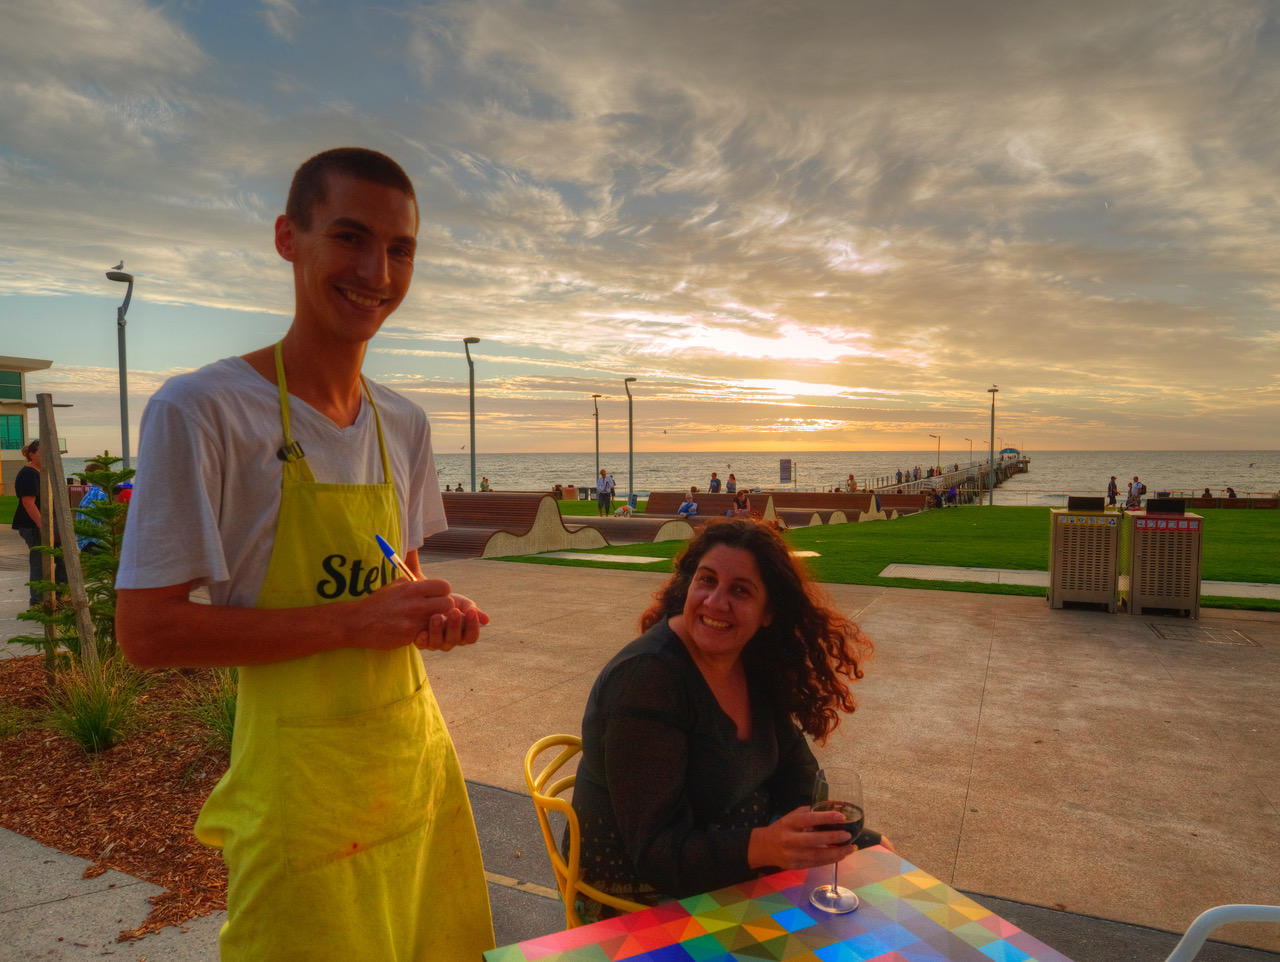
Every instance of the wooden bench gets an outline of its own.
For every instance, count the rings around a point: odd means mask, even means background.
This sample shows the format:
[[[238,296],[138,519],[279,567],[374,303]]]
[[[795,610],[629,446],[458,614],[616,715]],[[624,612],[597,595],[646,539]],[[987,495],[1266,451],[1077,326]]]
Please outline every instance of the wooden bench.
[[[608,543],[599,531],[586,526],[565,527],[555,500],[550,494],[521,492],[447,492],[442,495],[449,530],[430,536],[418,549],[423,556],[468,557],[501,557],[557,550],[585,550],[604,546]]]
[[[898,516],[920,512],[929,509],[932,498],[930,494],[921,492],[910,494],[892,494],[882,493],[878,495],[882,510],[886,512],[892,511]]]
[[[584,526],[599,530],[610,544],[653,543],[674,540],[689,540],[696,530],[690,522],[680,518],[648,517],[644,514],[638,514],[631,517],[581,517]]]
[[[679,517],[678,510],[683,501],[685,492],[650,492],[644,516]],[[705,520],[710,517],[724,516],[733,503],[735,495],[722,493],[713,494],[700,491],[693,497],[699,509],[694,517]],[[758,518],[763,517],[763,507],[759,502],[763,499],[764,495],[749,495],[752,503],[752,516]]]
[[[1280,503],[1280,499],[1261,497],[1235,498],[1236,499],[1213,497],[1208,498],[1198,497],[1187,500],[1187,507],[1193,509],[1218,508],[1227,508],[1234,509],[1247,508],[1276,509]]]
[[[889,516],[881,509],[877,509],[874,495],[869,492],[800,492],[783,490],[770,492],[774,511],[779,512],[801,509],[817,514],[819,523],[827,524],[879,520],[886,520]],[[790,517],[783,514],[784,519],[791,525]]]

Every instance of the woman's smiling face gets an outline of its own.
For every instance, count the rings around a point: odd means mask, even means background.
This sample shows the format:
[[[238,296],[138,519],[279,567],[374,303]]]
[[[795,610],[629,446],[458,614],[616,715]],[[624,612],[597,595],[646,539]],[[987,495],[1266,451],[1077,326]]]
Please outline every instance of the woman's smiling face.
[[[681,616],[682,635],[705,657],[716,660],[736,658],[759,629],[769,625],[772,619],[768,595],[753,556],[744,549],[718,544],[706,552],[695,571]]]

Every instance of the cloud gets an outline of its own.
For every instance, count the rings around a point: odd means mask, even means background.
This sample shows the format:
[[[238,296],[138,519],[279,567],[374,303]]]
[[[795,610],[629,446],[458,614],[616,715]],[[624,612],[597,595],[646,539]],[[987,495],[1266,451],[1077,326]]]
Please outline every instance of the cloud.
[[[884,438],[984,407],[986,385],[998,381],[1025,428],[1086,443],[1109,423],[1170,427],[1176,418],[1228,417],[1223,437],[1266,435],[1280,365],[1276,89],[1280,74],[1274,9],[1248,0],[1145,0],[1064,4],[907,2],[827,3],[463,0],[303,13],[292,0],[267,0],[213,19],[188,8],[115,0],[93,5],[59,0],[21,7],[0,41],[0,203],[9,231],[0,240],[0,292],[43,295],[98,290],[101,268],[125,256],[151,302],[289,316],[289,276],[269,237],[293,167],[316,148],[366,142],[400,158],[416,182],[423,219],[415,286],[374,352],[419,392],[456,400],[458,369],[439,343],[479,335],[494,396],[537,402],[509,416],[522,424],[620,376],[635,375],[661,395],[666,428],[733,421],[716,391],[758,415],[811,421],[810,436],[850,442],[834,422],[879,419]]]
[[[270,31],[279,38],[286,41],[292,41],[299,21],[300,17],[295,5],[289,0],[263,0],[263,7],[262,16]]]

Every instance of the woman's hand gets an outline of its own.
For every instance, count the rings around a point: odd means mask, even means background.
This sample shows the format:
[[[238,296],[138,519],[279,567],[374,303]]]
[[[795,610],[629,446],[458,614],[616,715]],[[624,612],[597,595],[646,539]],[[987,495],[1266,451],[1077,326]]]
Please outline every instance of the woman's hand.
[[[749,865],[753,868],[805,869],[838,862],[855,850],[849,833],[843,830],[829,830],[829,826],[844,824],[841,813],[833,811],[815,812],[806,807],[799,807],[768,825],[752,830],[748,853]],[[826,825],[827,830],[818,830]]]

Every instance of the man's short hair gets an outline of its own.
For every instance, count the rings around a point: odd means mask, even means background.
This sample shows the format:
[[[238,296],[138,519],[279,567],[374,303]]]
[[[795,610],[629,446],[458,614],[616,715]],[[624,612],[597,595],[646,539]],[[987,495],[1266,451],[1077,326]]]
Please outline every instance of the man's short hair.
[[[415,202],[415,229],[417,225],[417,205],[415,192],[411,181],[403,169],[391,158],[377,151],[356,147],[343,147],[323,151],[304,162],[294,174],[287,200],[285,214],[296,225],[303,230],[310,230],[314,207],[325,200],[327,174],[332,173],[398,189]]]

